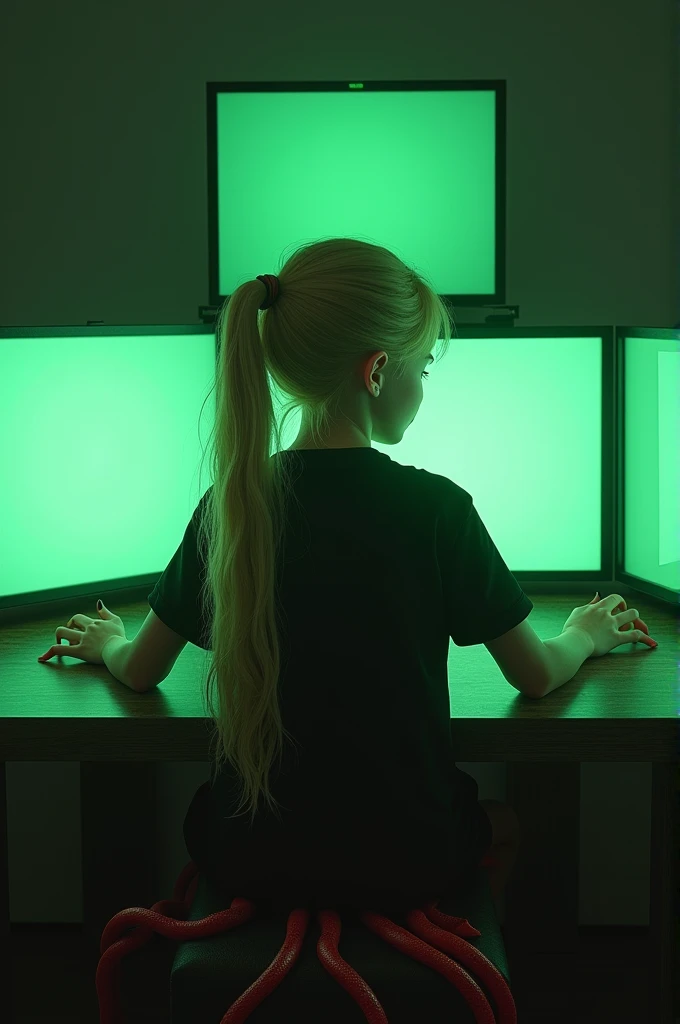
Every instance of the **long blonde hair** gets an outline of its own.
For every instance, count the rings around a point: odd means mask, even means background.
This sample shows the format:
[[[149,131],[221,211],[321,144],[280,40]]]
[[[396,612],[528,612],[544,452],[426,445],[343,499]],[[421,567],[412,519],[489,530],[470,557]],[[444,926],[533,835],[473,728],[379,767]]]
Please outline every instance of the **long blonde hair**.
[[[292,469],[287,460],[270,457],[283,448],[282,437],[287,419],[297,409],[305,409],[316,445],[337,414],[337,406],[358,362],[380,348],[387,353],[397,377],[403,376],[407,361],[428,355],[438,338],[448,350],[454,320],[448,305],[421,276],[386,248],[352,238],[333,238],[298,248],[278,272],[281,293],[272,308],[259,312],[267,290],[257,278],[241,284],[222,307],[217,319],[216,405],[212,451],[213,482],[198,529],[199,545],[207,548],[205,581],[200,597],[206,623],[211,623],[212,660],[205,689],[210,716],[217,728],[216,770],[229,761],[243,782],[242,806],[255,818],[260,793],[271,808],[280,806],[269,790],[269,772],[277,755],[282,755],[284,730],[278,699],[280,660],[276,596],[277,546],[283,544],[286,504],[292,493]],[[267,373],[290,400],[281,404],[283,419],[277,424]],[[211,696],[216,681],[220,708],[216,713]]]

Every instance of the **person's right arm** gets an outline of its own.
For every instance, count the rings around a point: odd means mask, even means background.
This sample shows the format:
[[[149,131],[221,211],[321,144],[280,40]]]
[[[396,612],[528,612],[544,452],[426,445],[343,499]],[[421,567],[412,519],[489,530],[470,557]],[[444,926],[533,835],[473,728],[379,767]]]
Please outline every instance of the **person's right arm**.
[[[568,626],[560,635],[543,641],[543,645],[545,649],[547,678],[538,696],[544,696],[571,680],[586,659],[592,655],[594,648],[594,643],[592,638],[586,631]]]
[[[581,665],[593,652],[594,644],[588,633],[575,627],[567,627],[560,636],[542,641],[535,632],[529,621],[525,619],[515,627],[492,641],[487,641],[485,645],[509,683],[524,695],[533,699],[539,699],[571,679]]]

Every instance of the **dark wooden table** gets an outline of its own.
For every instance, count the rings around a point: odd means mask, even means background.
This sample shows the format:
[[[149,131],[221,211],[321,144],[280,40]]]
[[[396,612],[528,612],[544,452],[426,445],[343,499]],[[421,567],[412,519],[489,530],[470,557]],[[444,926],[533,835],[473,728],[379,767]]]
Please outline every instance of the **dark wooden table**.
[[[588,660],[574,679],[539,702],[530,701],[509,687],[483,645],[462,649],[451,645],[449,661],[452,731],[457,761],[507,761],[507,801],[517,810],[522,826],[524,845],[505,902],[505,932],[514,949],[568,953],[576,948],[578,913],[580,762],[596,761],[640,761],[652,763],[650,906],[651,975],[649,1024],[672,1024],[671,966],[675,953],[673,923],[678,842],[678,612],[631,595],[627,605],[637,607],[660,646],[652,652],[642,645],[624,645],[603,658]],[[80,761],[81,773],[83,895],[86,930],[98,938],[108,919],[129,906],[147,906],[173,894],[157,891],[154,761],[209,760],[209,721],[205,719],[201,694],[206,668],[204,652],[188,643],[166,682],[147,694],[137,695],[113,679],[104,666],[93,666],[69,657],[43,665],[36,660],[71,615],[94,603],[82,597],[67,607],[52,605],[23,618],[3,613],[0,639],[0,988],[4,1003],[11,988],[9,972],[9,905],[5,761]],[[580,596],[533,596],[532,622],[542,639],[558,634],[572,608],[588,600]],[[122,602],[120,596],[98,594],[122,619],[133,637],[149,610],[145,599]]]

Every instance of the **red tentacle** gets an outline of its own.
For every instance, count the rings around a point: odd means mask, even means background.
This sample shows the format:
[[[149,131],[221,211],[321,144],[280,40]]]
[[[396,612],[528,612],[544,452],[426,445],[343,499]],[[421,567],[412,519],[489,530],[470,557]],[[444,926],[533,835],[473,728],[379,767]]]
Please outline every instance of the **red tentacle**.
[[[369,911],[361,911],[358,918],[373,932],[402,953],[440,973],[461,993],[474,1013],[476,1024],[517,1024],[514,999],[500,970],[465,939],[481,935],[466,919],[445,914],[437,909],[436,901],[430,901],[419,910],[410,911],[407,916],[410,932],[383,915]],[[197,921],[186,921],[195,894],[199,875],[197,866],[191,861],[183,870],[174,888],[172,900],[158,901],[151,909],[131,908],[114,916],[103,931],[100,945],[101,953],[96,975],[96,985],[100,1009],[100,1024],[120,1024],[120,1005],[118,995],[119,968],[122,957],[151,941],[154,933],[179,941],[208,937],[237,927],[256,916],[256,905],[249,900],[235,897],[230,908]],[[310,923],[310,912],[298,907],[289,914],[284,942],[274,960],[256,980],[226,1011],[221,1024],[241,1024],[284,980],[299,957]],[[322,931],[317,946],[317,954],[323,967],[348,993],[361,1009],[369,1024],[388,1024],[384,1009],[368,984],[339,953],[341,921],[337,911],[323,910],[316,915]],[[496,1004],[497,1019],[484,991],[468,971],[473,971],[481,978]]]

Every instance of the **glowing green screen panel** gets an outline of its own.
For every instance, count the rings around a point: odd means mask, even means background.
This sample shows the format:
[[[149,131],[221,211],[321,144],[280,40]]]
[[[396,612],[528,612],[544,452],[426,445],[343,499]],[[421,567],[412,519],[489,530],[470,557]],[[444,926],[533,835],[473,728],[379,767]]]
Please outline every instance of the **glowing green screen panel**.
[[[624,338],[625,391],[624,502],[626,522],[624,534],[624,571],[680,593],[680,357],[679,336],[675,339]]]
[[[496,93],[491,89],[472,90],[281,92],[230,92],[217,94],[216,155],[219,280],[220,295],[230,295],[242,281],[278,271],[280,255],[323,237],[350,236],[385,246],[428,276],[439,294],[486,295],[495,293],[496,253]]]
[[[0,597],[162,572],[177,547],[195,507],[211,482],[209,458],[199,481],[199,462],[214,420],[213,395],[200,410],[214,379],[215,332],[74,337],[4,338],[0,344],[0,365],[6,398],[0,407],[0,436],[13,440],[0,449],[4,518],[0,539]],[[377,447],[395,460],[447,476],[469,492],[496,545],[512,570],[597,572],[600,568],[601,414],[601,339],[596,337],[519,337],[454,339],[446,356],[432,366],[418,415],[398,445]],[[72,352],[85,345],[89,356],[79,361],[77,382],[65,382],[63,372]],[[283,447],[292,443],[299,429],[299,413],[289,418]],[[283,396],[274,394],[277,409]]]

